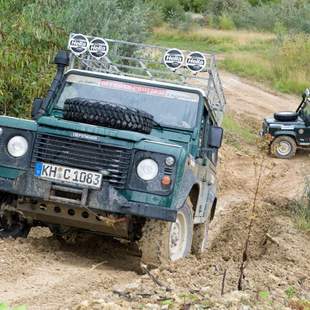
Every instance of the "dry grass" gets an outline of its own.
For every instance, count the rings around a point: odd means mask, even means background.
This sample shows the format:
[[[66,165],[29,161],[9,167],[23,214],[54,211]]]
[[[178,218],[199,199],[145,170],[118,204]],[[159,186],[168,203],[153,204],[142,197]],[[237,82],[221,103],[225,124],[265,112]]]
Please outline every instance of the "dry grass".
[[[269,41],[275,39],[275,35],[270,33],[266,33],[254,32],[239,30],[241,31],[233,30],[222,30],[206,28],[202,28],[194,31],[194,33],[198,36],[204,37],[205,36],[217,38],[226,38],[234,41],[242,45],[245,44],[251,43],[251,42],[259,40],[264,41]]]
[[[310,36],[305,34],[301,34],[293,36],[285,36],[277,38],[275,34],[267,33],[262,33],[250,31],[224,30],[205,28],[196,26],[189,31],[184,32],[163,26],[155,29],[150,43],[159,44],[165,46],[191,50],[196,50],[215,53],[219,56],[220,66],[228,71],[247,78],[262,82],[273,88],[282,92],[300,94],[308,86],[309,82],[308,73],[309,75],[308,65],[310,61]]]
[[[196,27],[188,32],[184,32],[176,31],[166,26],[162,26],[154,29],[154,34],[159,36],[176,35],[181,34],[184,36],[191,36],[201,40],[211,39],[225,41],[233,42],[240,45],[245,45],[255,41],[271,41],[275,39],[275,34],[241,30],[223,30],[208,28]]]

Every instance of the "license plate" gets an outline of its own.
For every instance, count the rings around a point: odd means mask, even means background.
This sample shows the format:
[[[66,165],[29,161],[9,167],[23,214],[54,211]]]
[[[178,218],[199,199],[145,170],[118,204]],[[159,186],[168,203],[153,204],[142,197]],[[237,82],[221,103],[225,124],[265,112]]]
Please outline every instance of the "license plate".
[[[97,189],[101,187],[102,179],[102,174],[90,171],[56,165],[39,162],[35,163],[35,176],[46,179],[52,180],[89,187],[95,188]]]

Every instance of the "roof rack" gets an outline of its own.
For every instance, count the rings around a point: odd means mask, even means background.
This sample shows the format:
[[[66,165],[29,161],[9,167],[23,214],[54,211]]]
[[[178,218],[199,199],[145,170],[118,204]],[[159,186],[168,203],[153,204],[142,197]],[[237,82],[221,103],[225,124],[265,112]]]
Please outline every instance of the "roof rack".
[[[216,60],[213,54],[194,52],[183,50],[171,49],[152,45],[109,39],[102,39],[94,37],[71,33],[68,46],[71,52],[69,69],[77,69],[102,73],[107,73],[122,76],[140,78],[190,87],[199,88],[205,95],[218,123],[222,122],[226,102],[221,82],[216,65]],[[204,56],[204,65],[197,71],[191,71],[186,63],[191,54],[197,53]],[[182,61],[178,67],[169,69],[169,66],[165,60],[166,54],[173,50],[181,53],[183,57]],[[71,39],[76,36],[81,36],[87,39],[87,47],[82,53],[75,53],[70,45]],[[106,43],[106,52],[100,57],[94,57],[94,54],[90,52],[89,43],[98,39]]]

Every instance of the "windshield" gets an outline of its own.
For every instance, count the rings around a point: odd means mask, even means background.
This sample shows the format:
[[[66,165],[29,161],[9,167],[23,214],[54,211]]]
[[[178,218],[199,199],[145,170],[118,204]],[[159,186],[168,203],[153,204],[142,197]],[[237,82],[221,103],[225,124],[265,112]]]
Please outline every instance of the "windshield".
[[[56,108],[63,109],[64,103],[66,99],[78,97],[103,101],[116,104],[120,104],[145,111],[153,115],[155,121],[163,126],[178,127],[189,129],[195,127],[198,110],[199,96],[197,93],[193,93],[182,91],[143,85],[86,76],[71,75],[67,78],[65,86],[56,104]]]

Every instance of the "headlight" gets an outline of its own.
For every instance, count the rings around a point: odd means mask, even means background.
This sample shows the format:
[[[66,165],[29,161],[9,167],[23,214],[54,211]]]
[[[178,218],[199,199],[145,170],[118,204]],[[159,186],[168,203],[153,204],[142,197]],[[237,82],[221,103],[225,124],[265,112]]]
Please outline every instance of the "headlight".
[[[153,179],[157,176],[159,169],[158,165],[154,160],[150,159],[144,159],[138,164],[137,169],[137,173],[140,178],[146,181],[149,181]]]
[[[17,157],[21,157],[25,155],[27,153],[28,149],[28,143],[26,139],[24,137],[20,136],[16,136],[12,138],[11,138],[8,143],[7,148],[10,155],[17,158]]]

